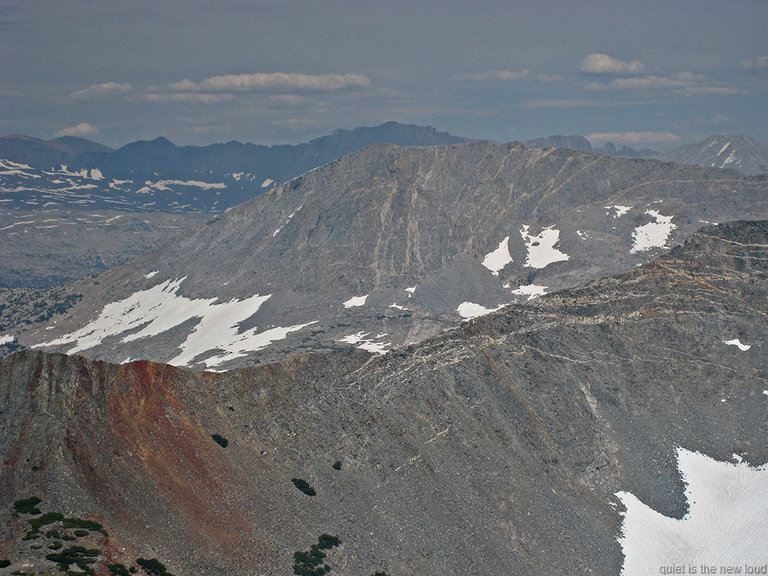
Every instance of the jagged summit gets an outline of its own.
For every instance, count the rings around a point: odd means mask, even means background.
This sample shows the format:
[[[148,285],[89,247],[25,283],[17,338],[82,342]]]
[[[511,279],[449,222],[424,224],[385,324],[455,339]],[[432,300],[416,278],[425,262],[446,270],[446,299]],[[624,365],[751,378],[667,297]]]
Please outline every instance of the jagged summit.
[[[401,147],[380,143],[309,172],[182,235],[124,267],[66,289],[83,297],[63,316],[17,333],[20,343],[117,361],[142,358],[216,370],[280,359],[300,351],[356,346],[379,353],[417,342],[459,322],[507,304],[573,286],[647,262],[705,224],[743,218],[768,218],[768,191],[764,180],[735,177],[722,171],[551,149],[529,149],[514,143],[471,142],[439,147]]]

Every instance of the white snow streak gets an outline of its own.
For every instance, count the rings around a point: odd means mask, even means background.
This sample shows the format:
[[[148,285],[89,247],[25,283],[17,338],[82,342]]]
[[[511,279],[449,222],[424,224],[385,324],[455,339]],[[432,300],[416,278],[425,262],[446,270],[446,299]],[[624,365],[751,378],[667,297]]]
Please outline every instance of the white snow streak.
[[[268,178],[264,180],[261,185],[261,188],[265,188],[268,187],[274,183],[274,180],[269,178]]]
[[[136,292],[126,299],[106,305],[97,319],[77,331],[34,347],[75,345],[66,351],[71,354],[96,347],[109,337],[122,336],[120,342],[129,342],[167,332],[192,319],[199,320],[180,346],[180,353],[168,363],[176,365],[189,365],[198,355],[219,349],[225,353],[207,358],[204,362],[208,366],[215,366],[254,351],[260,350],[272,342],[286,337],[288,333],[301,329],[309,324],[272,328],[259,334],[255,328],[240,333],[238,325],[253,315],[271,295],[255,295],[246,299],[217,303],[217,298],[203,299],[191,299],[178,294],[179,287],[186,277],[173,281],[169,280],[145,290]]]
[[[745,463],[719,462],[707,456],[680,448],[677,452],[678,467],[686,486],[685,495],[689,505],[688,513],[680,520],[664,516],[643,503],[629,491],[616,493],[626,509],[619,541],[625,557],[621,576],[684,573],[671,571],[668,567],[696,565],[735,566],[740,567],[762,565],[768,562],[768,500],[764,497],[768,490],[768,470],[766,466],[752,467]]]
[[[751,347],[752,346],[741,342],[738,338],[730,340],[726,341],[723,341],[724,344],[731,346],[735,346],[739,348],[739,350],[744,351],[748,351]]]
[[[633,246],[629,253],[635,253],[650,250],[656,247],[665,247],[671,232],[678,227],[672,223],[673,216],[665,216],[654,210],[647,210],[646,214],[652,217],[654,221],[641,226],[636,227],[632,234]]]
[[[6,344],[13,343],[16,339],[16,337],[12,335],[3,335],[1,336],[0,337],[0,345],[4,345]]]
[[[143,277],[146,279],[150,279],[157,275],[160,272],[155,270],[150,272]]]
[[[501,270],[509,263],[514,262],[509,252],[508,241],[509,243],[509,235],[501,241],[496,249],[485,256],[482,262],[482,265],[489,269],[494,275],[498,275]]]
[[[534,236],[528,233],[529,225],[524,225],[520,232],[528,250],[525,265],[526,267],[543,268],[554,262],[569,260],[569,256],[554,247],[559,240],[560,231],[551,226],[543,229],[538,235]]]

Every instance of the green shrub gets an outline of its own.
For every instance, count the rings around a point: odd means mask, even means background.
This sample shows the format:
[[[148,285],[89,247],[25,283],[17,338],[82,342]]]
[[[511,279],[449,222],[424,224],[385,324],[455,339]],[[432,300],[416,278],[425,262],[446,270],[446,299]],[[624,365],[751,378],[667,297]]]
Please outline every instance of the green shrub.
[[[56,530],[54,529],[50,529],[52,530],[48,530],[45,534],[46,537],[51,538],[58,538],[60,537],[60,533]]]
[[[100,554],[99,549],[87,549],[81,546],[73,546],[60,552],[46,555],[46,559],[56,563],[61,572],[67,572],[70,565],[74,564],[84,572],[88,574],[95,574],[90,565],[95,563],[97,558]]]
[[[56,541],[51,544],[50,544],[48,548],[52,550],[57,550],[61,549],[63,545],[61,541]]]
[[[319,549],[328,550],[334,547],[339,546],[341,542],[337,536],[332,536],[328,534],[324,533],[318,538],[318,543],[317,545]]]
[[[335,470],[341,470],[342,464],[342,462],[337,460],[332,466]]]
[[[111,575],[116,576],[130,576],[131,572],[123,564],[119,563],[112,564],[108,564],[107,567],[109,570]]]
[[[29,498],[25,499],[18,500],[14,502],[13,507],[15,511],[21,514],[40,514],[41,512],[37,505],[43,501],[35,496]]]
[[[108,536],[107,532],[100,523],[93,521],[76,518],[65,518],[62,522],[63,528],[68,528],[83,529],[91,531],[96,531],[101,533],[105,536]]]
[[[329,535],[324,533],[318,539],[318,543],[311,546],[309,551],[298,551],[294,553],[294,574],[297,576],[322,576],[331,571],[331,567],[323,563],[327,555],[321,550],[327,550],[337,546],[341,543],[338,537]]]
[[[136,563],[140,565],[149,576],[174,576],[168,572],[163,564],[158,559],[150,559],[138,558]]]
[[[212,434],[211,436],[214,441],[218,443],[221,447],[226,448],[228,445],[228,440],[220,435],[218,434]]]
[[[11,562],[10,560],[6,558],[7,559],[0,559],[0,568],[4,568],[10,566]]]
[[[32,518],[28,519],[28,521],[34,530],[39,530],[42,526],[50,524],[64,519],[63,514],[56,512],[48,512],[37,518]]]
[[[305,494],[309,496],[316,496],[316,491],[312,488],[310,484],[304,480],[299,478],[292,478],[291,480],[297,489],[298,489]]]

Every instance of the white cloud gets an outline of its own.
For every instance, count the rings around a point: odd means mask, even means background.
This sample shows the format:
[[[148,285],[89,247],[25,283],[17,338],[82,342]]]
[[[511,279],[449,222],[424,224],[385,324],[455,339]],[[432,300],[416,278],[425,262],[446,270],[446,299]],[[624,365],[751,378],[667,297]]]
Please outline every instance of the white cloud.
[[[453,77],[454,80],[463,81],[487,82],[488,81],[505,82],[522,80],[528,78],[530,74],[530,70],[526,69],[525,70],[514,72],[506,70],[492,70],[471,74],[457,76]]]
[[[100,129],[87,123],[81,123],[75,126],[65,128],[56,133],[54,137],[71,136],[83,137],[88,136],[94,136],[98,134]]]
[[[666,90],[673,91],[687,95],[706,94],[747,94],[747,91],[719,83],[708,83],[704,75],[685,71],[667,76],[652,75],[622,78],[616,78],[607,83],[599,82],[590,82],[583,87],[587,90],[596,91],[643,91]]]
[[[532,74],[528,68],[520,71],[498,70],[491,70],[470,74],[454,76],[450,78],[455,81],[486,82],[511,82],[515,81],[528,80],[543,84],[562,81],[564,77],[559,74],[546,74],[540,73],[536,74]]]
[[[710,119],[709,123],[713,125],[721,125],[726,124],[730,121],[729,117],[721,113],[715,113]]]
[[[233,101],[235,98],[233,94],[181,93],[171,93],[149,92],[143,96],[147,100],[151,102],[181,102],[207,104],[214,104]]]
[[[588,134],[587,139],[593,143],[597,143],[612,142],[618,144],[662,143],[676,142],[679,138],[675,133],[667,132],[641,131],[643,132],[622,132],[596,133]]]
[[[76,91],[70,94],[70,97],[79,99],[104,98],[123,95],[129,92],[133,87],[127,83],[107,82],[106,83],[94,84],[84,89]]]
[[[544,99],[542,100],[525,101],[521,103],[522,106],[530,108],[561,108],[584,107],[589,107],[609,105],[614,103],[593,99]]]
[[[741,61],[740,66],[743,70],[751,71],[768,70],[768,55],[766,55],[751,59],[748,59]]]
[[[338,74],[334,73],[315,75],[296,73],[255,73],[251,74],[243,74],[212,76],[197,83],[187,79],[170,84],[168,88],[175,92],[213,92],[246,91],[297,90],[320,91],[334,91],[368,87],[372,83],[365,75],[357,74]]]
[[[606,74],[619,75],[638,74],[644,71],[644,64],[638,60],[630,62],[625,62],[602,53],[592,53],[587,56],[579,63],[578,68],[581,72],[592,74]]]

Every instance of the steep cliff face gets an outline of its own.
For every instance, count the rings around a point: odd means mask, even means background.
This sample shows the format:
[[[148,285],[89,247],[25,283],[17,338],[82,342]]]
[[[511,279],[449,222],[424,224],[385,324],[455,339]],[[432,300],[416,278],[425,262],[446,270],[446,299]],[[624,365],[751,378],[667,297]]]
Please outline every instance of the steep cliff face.
[[[417,342],[480,312],[630,269],[669,249],[707,222],[768,217],[768,189],[765,179],[748,179],[729,172],[559,150],[529,150],[519,145],[478,142],[441,147],[416,148],[376,145],[323,166],[225,214],[128,265],[72,287],[83,299],[56,320],[23,328],[17,335],[21,344],[120,362],[127,358],[156,360],[199,369],[224,369],[282,359],[296,352],[353,346],[382,351]]]
[[[342,545],[329,551],[327,561],[339,574],[478,574],[619,574],[623,558],[618,541],[621,519],[616,491],[629,491],[663,514],[680,518],[688,509],[675,460],[676,447],[700,451],[722,461],[741,454],[753,465],[768,461],[766,416],[768,364],[762,349],[768,329],[768,223],[743,223],[706,229],[661,259],[625,274],[547,296],[480,318],[421,343],[376,358],[360,351],[299,355],[282,363],[218,374],[194,372],[142,361],[119,366],[73,357],[22,350],[0,364],[1,493],[4,503],[37,493],[51,509],[98,519],[109,532],[115,558],[156,555],[176,574],[291,574],[294,551],[306,550],[324,533],[338,536]],[[6,505],[2,554],[14,560],[29,552]],[[305,480],[317,494],[308,497],[291,480]]]

